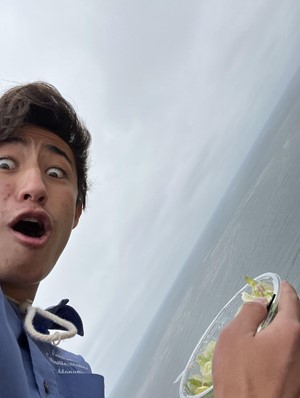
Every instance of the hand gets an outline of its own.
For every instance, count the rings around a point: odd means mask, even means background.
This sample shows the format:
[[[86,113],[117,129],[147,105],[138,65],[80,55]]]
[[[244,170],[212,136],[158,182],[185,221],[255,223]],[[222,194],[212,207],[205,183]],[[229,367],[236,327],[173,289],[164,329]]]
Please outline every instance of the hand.
[[[281,293],[277,315],[271,324],[260,332],[256,333],[258,327],[267,314],[266,304],[256,301],[245,303],[236,318],[223,329],[217,342],[213,358],[213,374],[214,398],[300,398],[300,303],[295,289],[284,280],[281,284]]]

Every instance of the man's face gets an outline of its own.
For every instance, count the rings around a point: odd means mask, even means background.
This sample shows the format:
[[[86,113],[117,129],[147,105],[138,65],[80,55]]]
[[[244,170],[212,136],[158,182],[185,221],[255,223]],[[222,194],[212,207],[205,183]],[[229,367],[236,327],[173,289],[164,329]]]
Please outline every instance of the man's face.
[[[77,225],[81,212],[81,206],[77,205],[77,176],[74,158],[70,147],[56,135],[45,129],[29,125],[21,130],[4,142],[0,142],[0,284],[4,290],[28,288],[35,292],[39,282],[51,271],[68,241],[72,229]]]

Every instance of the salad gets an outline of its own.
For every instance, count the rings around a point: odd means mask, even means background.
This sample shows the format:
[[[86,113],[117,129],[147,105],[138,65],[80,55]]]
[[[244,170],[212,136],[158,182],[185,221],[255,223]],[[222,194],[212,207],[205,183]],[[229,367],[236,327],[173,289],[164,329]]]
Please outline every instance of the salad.
[[[185,386],[186,392],[190,395],[196,395],[203,392],[212,386],[212,358],[216,342],[215,340],[211,340],[206,346],[201,354],[197,356],[195,361],[199,366],[199,374],[193,376],[193,377],[189,378]]]
[[[251,287],[252,291],[250,294],[245,291],[242,294],[242,301],[245,302],[251,301],[256,298],[261,297],[267,298],[268,302],[272,300],[274,292],[272,286],[268,284],[263,282],[259,282],[246,276],[245,275],[245,279],[248,285]]]
[[[214,349],[216,344],[216,340],[210,340],[201,352],[196,358],[195,361],[199,368],[199,372],[188,379],[184,386],[185,390],[188,395],[193,396],[201,393],[205,391],[213,385],[212,376],[212,360]],[[267,299],[269,304],[273,298],[274,292],[272,286],[268,284],[263,282],[259,282],[246,276],[245,275],[245,279],[251,290],[249,294],[246,290],[242,292],[241,297],[243,302],[248,302],[254,299],[259,297],[263,297]]]

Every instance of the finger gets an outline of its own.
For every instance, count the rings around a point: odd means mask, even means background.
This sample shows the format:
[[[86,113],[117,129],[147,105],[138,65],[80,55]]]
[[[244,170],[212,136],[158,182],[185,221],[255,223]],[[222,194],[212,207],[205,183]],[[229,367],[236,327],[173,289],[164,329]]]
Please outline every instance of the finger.
[[[299,322],[300,318],[300,305],[298,296],[296,290],[286,281],[282,281],[281,283],[280,300],[279,298],[278,315],[279,317],[286,316],[292,319],[298,320]],[[275,319],[276,321],[276,316]]]
[[[265,318],[267,314],[267,300],[263,299],[255,299],[255,300],[244,303],[239,313],[234,319],[231,324],[232,328],[237,330],[236,331],[240,333],[255,335],[260,324]]]

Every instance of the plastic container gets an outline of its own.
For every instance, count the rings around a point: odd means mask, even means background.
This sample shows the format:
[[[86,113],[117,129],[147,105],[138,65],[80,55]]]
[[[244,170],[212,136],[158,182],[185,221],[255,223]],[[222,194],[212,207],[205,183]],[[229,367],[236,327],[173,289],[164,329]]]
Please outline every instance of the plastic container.
[[[213,397],[213,386],[210,387],[203,392],[191,396],[187,389],[187,384],[188,380],[200,374],[200,367],[196,360],[207,348],[208,344],[212,341],[216,341],[223,327],[233,319],[243,304],[242,293],[245,292],[251,294],[252,288],[247,284],[234,295],[229,302],[225,305],[212,322],[202,336],[194,350],[183,372],[180,377],[180,381],[179,392],[180,398],[203,398],[201,397],[209,398]],[[259,330],[267,326],[272,320],[276,314],[280,295],[280,278],[277,274],[268,272],[260,275],[253,279],[261,283],[265,283],[271,286],[274,293],[276,295],[272,303],[265,321],[260,325]]]

